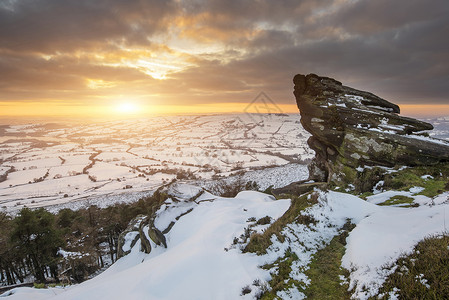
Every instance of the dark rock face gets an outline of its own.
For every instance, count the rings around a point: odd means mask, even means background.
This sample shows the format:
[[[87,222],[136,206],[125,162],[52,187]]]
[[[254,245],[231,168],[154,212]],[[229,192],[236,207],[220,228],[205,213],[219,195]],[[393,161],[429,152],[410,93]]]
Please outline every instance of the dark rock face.
[[[148,222],[149,227],[148,230],[148,235],[153,242],[157,245],[160,246],[164,246],[162,247],[167,248],[166,239],[164,235],[154,224],[155,216],[156,218],[155,213],[153,213]]]
[[[295,89],[294,93],[301,116],[301,122],[304,128],[312,134],[308,141],[309,146],[317,153],[309,167],[310,179],[315,181],[339,183],[348,179],[346,175],[350,174],[354,177],[356,168],[367,166],[383,166],[387,167],[404,166],[432,165],[444,162],[449,162],[449,143],[444,141],[430,138],[419,132],[433,129],[432,125],[415,119],[399,116],[399,107],[371,93],[358,90],[344,86],[339,82],[331,78],[318,76],[314,74],[304,75],[297,74],[294,78]]]
[[[144,226],[148,223],[148,218],[145,219],[145,220],[140,223],[139,229],[139,233],[141,244],[141,251],[148,254],[151,252],[151,244],[144,232],[143,230]]]

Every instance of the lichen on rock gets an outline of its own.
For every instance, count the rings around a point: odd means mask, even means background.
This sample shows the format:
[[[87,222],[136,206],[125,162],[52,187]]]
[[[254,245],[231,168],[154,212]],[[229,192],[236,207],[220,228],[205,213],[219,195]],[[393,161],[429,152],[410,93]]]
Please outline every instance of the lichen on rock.
[[[422,131],[432,130],[433,126],[429,123],[399,115],[400,111],[399,106],[368,92],[362,91],[345,86],[340,82],[331,78],[318,76],[314,74],[304,75],[299,74],[294,77],[295,88],[294,93],[301,116],[301,125],[312,134],[308,141],[309,146],[316,152],[315,158],[309,166],[310,180],[341,185],[349,183],[356,184],[356,188],[362,192],[371,185],[365,182],[371,179],[364,173],[364,182],[360,182],[361,172],[356,170],[368,166],[379,166],[388,167],[433,165],[449,161],[449,143],[425,136]],[[379,174],[375,171],[375,178],[379,179]]]

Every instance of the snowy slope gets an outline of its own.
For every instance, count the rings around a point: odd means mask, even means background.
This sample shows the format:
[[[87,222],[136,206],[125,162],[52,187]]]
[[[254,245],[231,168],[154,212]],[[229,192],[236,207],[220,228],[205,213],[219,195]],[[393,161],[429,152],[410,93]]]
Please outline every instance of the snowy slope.
[[[51,299],[82,299],[86,300],[115,299],[231,299],[238,298],[244,286],[250,284],[257,278],[267,279],[267,273],[258,267],[260,258],[252,254],[242,255],[238,249],[223,250],[230,247],[234,238],[240,236],[248,225],[248,217],[260,218],[268,215],[274,218],[280,217],[289,206],[291,200],[284,200],[274,201],[271,196],[256,192],[242,192],[234,198],[219,198],[211,202],[202,202],[194,208],[192,212],[182,217],[167,235],[168,250],[151,243],[153,249],[149,256],[139,251],[140,243],[136,244],[131,253],[118,261],[111,267],[103,273],[95,278],[73,287]],[[30,299],[16,296],[6,299]]]
[[[355,295],[360,299],[366,299],[370,296],[375,295],[389,274],[383,267],[392,263],[403,253],[409,253],[417,243],[432,234],[436,234],[447,232],[445,225],[449,220],[449,215],[446,221],[446,212],[449,212],[449,204],[432,206],[422,206],[415,208],[381,207],[377,207],[377,211],[370,216],[362,220],[351,233],[347,241],[347,249],[342,261],[342,266],[349,270],[353,270],[350,276],[351,287],[356,287]]]
[[[135,245],[130,254],[120,259],[102,274],[79,285],[68,288],[64,291],[60,289],[40,290],[20,288],[11,291],[12,295],[4,298],[9,300],[40,299],[81,299],[85,300],[116,299],[253,299],[259,290],[252,284],[256,279],[263,283],[270,280],[270,270],[263,270],[260,266],[270,263],[283,256],[287,250],[295,252],[300,259],[294,263],[290,276],[307,286],[308,278],[302,273],[307,267],[317,250],[329,243],[349,218],[356,226],[347,239],[347,249],[342,261],[342,266],[351,271],[349,282],[355,289],[354,299],[366,299],[371,295],[375,295],[388,274],[383,267],[392,263],[400,254],[408,252],[427,235],[445,231],[445,211],[449,211],[449,204],[442,202],[436,205],[425,205],[415,208],[404,208],[379,206],[352,195],[335,192],[320,192],[319,202],[305,211],[317,221],[316,225],[290,224],[283,229],[285,240],[281,242],[272,236],[273,243],[268,249],[266,255],[260,256],[249,253],[243,254],[238,246],[232,245],[235,237],[239,237],[252,222],[248,218],[258,219],[268,215],[274,219],[279,218],[289,207],[290,199],[274,200],[271,196],[257,192],[242,192],[234,198],[218,198],[206,193],[193,203],[167,201],[158,212],[157,225],[163,227],[186,210],[193,208],[191,212],[181,217],[167,235],[167,249],[152,244],[152,251],[149,255],[139,252],[140,242]],[[277,294],[282,299],[301,299],[305,296],[300,290],[293,288]],[[196,190],[191,186],[179,186],[179,195],[191,196]],[[242,288],[250,286],[253,290],[243,297]]]

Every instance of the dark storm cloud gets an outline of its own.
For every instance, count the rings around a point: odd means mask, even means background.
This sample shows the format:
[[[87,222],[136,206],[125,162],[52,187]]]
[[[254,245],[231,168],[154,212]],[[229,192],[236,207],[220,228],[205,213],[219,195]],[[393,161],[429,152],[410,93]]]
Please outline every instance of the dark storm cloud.
[[[210,25],[219,24],[222,26],[224,25],[223,20],[232,20],[237,23],[244,23],[251,24],[254,22],[261,21],[273,23],[282,23],[293,20],[299,17],[303,17],[309,15],[313,9],[324,8],[338,1],[334,0],[324,0],[320,1],[306,0],[299,1],[297,0],[281,0],[275,1],[261,0],[249,0],[245,1],[237,0],[188,0],[182,2],[182,6],[185,13],[189,15],[197,15],[205,12],[218,17],[213,19],[207,20]],[[233,26],[232,22],[229,22],[228,25]]]
[[[241,37],[248,38],[248,34],[262,28],[269,30],[279,30],[272,27],[286,26],[291,27],[303,26],[303,23],[313,14],[315,10],[321,10],[331,6],[340,0],[321,0],[323,1],[309,0],[298,1],[296,0],[281,0],[277,1],[261,0],[249,0],[245,1],[235,0],[188,0],[180,2],[184,16],[193,19],[195,32],[191,32],[191,35],[200,38],[204,38],[203,34],[210,35],[205,37],[214,38],[220,38],[229,45],[240,45],[242,41]],[[208,29],[205,34],[201,29],[204,28]],[[186,28],[187,31],[192,28]]]
[[[425,22],[432,22],[440,20],[447,19],[449,11],[449,6],[447,0],[432,0],[428,1],[418,0],[402,0],[398,1],[382,0],[374,1],[357,1],[349,5],[342,6],[342,8],[339,12],[328,19],[331,23],[344,28],[350,32],[363,34],[370,34],[381,31],[401,28],[405,26],[410,26],[413,24]]]
[[[255,22],[267,20],[269,24],[285,24],[297,29],[294,36],[291,31],[273,30],[261,31],[255,38],[246,41],[246,48],[252,50],[245,58],[233,61],[225,66],[217,65],[215,72],[228,81],[227,77],[236,77],[241,80],[234,86],[246,87],[257,86],[272,92],[283,101],[287,97],[291,97],[291,76],[298,72],[307,73],[311,72],[334,77],[357,88],[370,90],[388,99],[401,103],[449,103],[449,17],[449,1],[385,1],[349,1],[342,1],[326,11],[326,5],[318,6],[316,1],[295,2],[285,6],[278,2],[271,3],[260,1],[241,6],[233,2],[226,7],[227,1],[213,1],[207,7],[209,11],[232,18],[243,25],[250,22],[252,28]],[[208,25],[225,29],[219,21],[211,20]],[[201,76],[197,76],[196,85],[201,83]],[[190,72],[203,70],[199,68]]]
[[[164,26],[163,19],[173,11],[173,5],[172,1],[159,0],[143,1],[133,0],[129,1],[119,0],[108,1],[104,0],[78,0],[74,1],[60,0],[18,0],[7,6],[0,6],[0,48],[14,49],[19,51],[54,52],[95,47],[102,43],[113,40],[122,41],[132,44],[148,44],[147,37]]]
[[[447,103],[449,73],[444,61],[433,61],[434,53],[422,54],[417,58],[417,53],[412,51],[405,51],[400,47],[393,47],[389,37],[379,37],[376,41],[366,40],[361,37],[343,41],[327,40],[319,41],[302,45],[292,45],[263,52],[241,60],[237,60],[225,65],[205,63],[198,68],[192,69],[187,72],[174,75],[176,79],[182,80],[186,86],[201,90],[215,89],[222,92],[235,89],[249,92],[241,95],[243,100],[250,100],[258,91],[263,90],[267,92],[277,101],[286,103],[292,98],[292,78],[297,73],[315,73],[336,78],[345,84],[357,88],[371,91],[394,102],[403,103]]]
[[[112,53],[117,50],[116,44],[122,44],[129,47],[136,45],[149,47],[151,35],[161,30],[165,30],[165,18],[175,11],[173,2],[163,0],[145,1],[103,0],[93,1],[79,0],[75,1],[53,0],[20,0],[0,3],[0,82],[1,100],[66,99],[77,99],[102,93],[88,88],[86,78],[125,83],[128,88],[138,89],[139,83],[145,86],[150,86],[156,81],[134,68],[102,65],[93,59],[91,54]],[[49,59],[44,59],[42,55],[50,55],[59,54]]]
[[[71,89],[75,97],[77,88],[80,95],[100,93],[86,90],[86,78],[128,83],[129,89],[143,93],[147,90],[168,95],[182,95],[183,103],[225,101],[249,101],[263,89],[279,102],[293,103],[291,80],[296,73],[314,73],[332,77],[356,88],[368,90],[396,103],[448,103],[449,79],[449,2],[445,0],[424,1],[420,0],[361,0],[357,1],[337,0],[322,1],[308,0],[283,0],[279,1],[259,0],[238,1],[234,0],[143,1],[107,0],[90,1],[38,0],[12,0],[0,4],[0,92],[19,99],[19,91],[25,89],[32,95],[33,90],[45,91]],[[90,55],[79,57],[76,52],[105,53],[117,51],[118,46],[154,48],[154,34],[171,35],[170,25],[178,25],[179,37],[195,40],[200,48],[213,44],[222,45],[224,50],[218,53],[190,54],[189,60],[194,65],[179,72],[170,74],[167,80],[157,81],[132,66],[104,66]],[[40,56],[62,52],[60,57],[45,60]]]

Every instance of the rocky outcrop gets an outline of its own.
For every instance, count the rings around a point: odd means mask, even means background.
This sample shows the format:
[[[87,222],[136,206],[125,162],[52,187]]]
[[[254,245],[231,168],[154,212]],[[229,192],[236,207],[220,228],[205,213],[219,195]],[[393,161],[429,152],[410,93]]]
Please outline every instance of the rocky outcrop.
[[[153,217],[149,219],[148,226],[149,224],[148,233],[148,234],[150,238],[155,244],[159,246],[164,246],[162,247],[167,248],[166,239],[164,235],[154,224],[154,218],[155,214],[153,212]]]
[[[120,234],[118,239],[117,254],[118,258],[122,257],[130,253],[132,248],[136,244],[140,237],[139,230],[142,223],[146,220],[146,216],[142,215],[138,215],[137,217],[130,221],[126,229]]]
[[[431,124],[399,115],[400,111],[399,107],[371,93],[350,88],[331,78],[318,76],[314,74],[304,75],[297,74],[294,78],[294,93],[301,116],[301,122],[304,128],[313,135],[308,140],[309,145],[317,154],[309,167],[310,179],[315,181],[339,184],[344,181],[352,181],[357,178],[356,170],[368,166],[382,166],[386,167],[405,166],[433,165],[443,162],[449,162],[449,143],[428,137],[424,131],[434,129]]]
[[[144,226],[146,226],[148,222],[148,218],[146,218],[145,221],[141,222],[139,228],[139,233],[141,244],[141,251],[148,254],[151,252],[151,244],[146,235],[144,231]]]
[[[131,221],[125,230],[120,235],[118,240],[117,255],[118,258],[122,257],[130,253],[135,244],[140,240],[140,250],[145,253],[150,253],[152,249],[150,239],[158,246],[162,246],[167,248],[166,240],[164,234],[160,230],[155,227],[154,222],[155,215],[154,214],[150,217],[143,215],[139,215]],[[148,229],[147,234],[144,230],[147,225]]]

